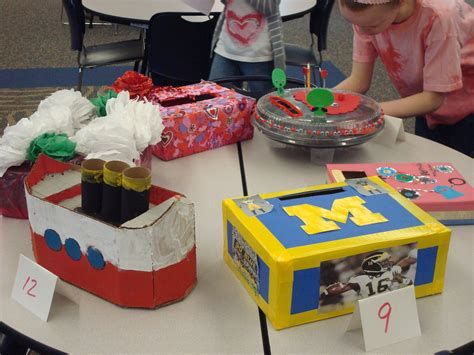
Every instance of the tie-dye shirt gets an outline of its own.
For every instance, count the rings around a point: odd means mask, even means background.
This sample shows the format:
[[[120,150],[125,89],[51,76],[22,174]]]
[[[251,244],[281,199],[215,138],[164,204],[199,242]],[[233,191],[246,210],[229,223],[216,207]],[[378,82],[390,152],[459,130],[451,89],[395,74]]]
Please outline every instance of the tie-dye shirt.
[[[267,21],[264,15],[256,10],[245,0],[228,0],[225,9],[225,18],[222,32],[215,48],[215,52],[224,57],[234,60],[245,62],[258,62],[271,61],[273,57],[268,28]]]
[[[382,33],[375,35],[366,35],[360,32],[358,27],[354,25],[354,39],[353,60],[359,62],[372,62],[379,56],[385,67],[394,85],[401,97],[406,97],[425,91],[431,91],[445,94],[443,103],[436,111],[426,115],[429,127],[433,127],[439,124],[453,124],[461,120],[474,111],[474,9],[462,0],[417,0],[416,8],[412,16],[404,22],[392,25]]]

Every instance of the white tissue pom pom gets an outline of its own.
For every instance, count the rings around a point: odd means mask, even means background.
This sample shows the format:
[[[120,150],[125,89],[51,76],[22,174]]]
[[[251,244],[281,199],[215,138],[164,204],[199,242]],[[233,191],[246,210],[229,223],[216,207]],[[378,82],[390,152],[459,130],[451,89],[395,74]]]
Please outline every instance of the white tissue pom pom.
[[[113,114],[116,112],[124,112],[126,106],[130,101],[129,91],[122,91],[118,93],[116,98],[110,98],[106,103],[106,111],[107,115]]]
[[[134,135],[138,151],[142,151],[149,145],[153,145],[159,143],[161,140],[161,135],[164,128],[163,122],[160,113],[159,106],[146,101],[138,101],[138,99],[131,100],[128,91],[121,91],[116,98],[108,99],[106,106],[106,111],[108,115],[113,114],[121,115],[130,120],[134,127]]]
[[[1,178],[9,167],[14,166],[19,166],[25,161],[26,157],[26,151],[16,150],[10,147],[6,146],[0,146],[0,176]]]
[[[36,136],[37,129],[35,128],[33,123],[27,118],[23,118],[14,125],[6,127],[3,135],[0,139],[0,146],[9,147],[15,150],[24,150],[25,154],[31,142]]]
[[[134,128],[134,136],[138,150],[143,151],[149,145],[157,144],[161,139],[161,134],[164,128],[160,114],[159,107],[148,102],[140,101],[130,101],[126,108],[126,115],[133,122]]]
[[[64,133],[68,135],[68,136],[72,136],[75,132],[71,109],[65,106],[58,105],[60,106],[56,106],[44,107],[39,109],[30,117],[30,121],[34,124],[36,136],[45,133]]]
[[[71,110],[73,125],[74,129],[77,130],[87,124],[90,119],[96,117],[96,112],[95,107],[88,99],[83,97],[80,91],[75,91],[72,89],[68,90],[64,89],[55,92],[45,99],[41,101],[38,107],[38,110],[43,109],[48,109],[52,107],[65,106]]]
[[[120,160],[130,163],[134,160],[139,158],[139,153],[136,146],[134,136],[134,129],[132,124],[129,119],[119,114],[113,114],[93,120],[89,125],[78,131],[72,139],[77,143],[76,150],[89,158],[94,157],[109,160],[113,159]]]

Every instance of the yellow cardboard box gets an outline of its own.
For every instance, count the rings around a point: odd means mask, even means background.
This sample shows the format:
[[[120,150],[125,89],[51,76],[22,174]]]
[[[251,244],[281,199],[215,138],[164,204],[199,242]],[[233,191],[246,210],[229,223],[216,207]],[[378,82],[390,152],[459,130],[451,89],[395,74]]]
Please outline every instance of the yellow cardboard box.
[[[344,182],[317,186],[294,190],[223,200],[224,235],[224,259],[251,296],[267,316],[275,328],[279,329],[353,312],[354,300],[414,284],[417,297],[443,292],[443,288],[446,262],[451,231],[393,189],[376,176]]]

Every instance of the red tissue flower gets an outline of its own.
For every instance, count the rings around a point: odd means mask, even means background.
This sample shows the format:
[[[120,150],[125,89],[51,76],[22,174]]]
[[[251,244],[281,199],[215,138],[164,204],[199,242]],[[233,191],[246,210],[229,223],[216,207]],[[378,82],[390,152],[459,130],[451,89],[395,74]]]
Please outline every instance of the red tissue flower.
[[[151,78],[134,71],[126,71],[121,77],[117,78],[112,87],[116,92],[128,91],[132,99],[137,97],[141,98],[146,96],[152,88],[153,84]]]

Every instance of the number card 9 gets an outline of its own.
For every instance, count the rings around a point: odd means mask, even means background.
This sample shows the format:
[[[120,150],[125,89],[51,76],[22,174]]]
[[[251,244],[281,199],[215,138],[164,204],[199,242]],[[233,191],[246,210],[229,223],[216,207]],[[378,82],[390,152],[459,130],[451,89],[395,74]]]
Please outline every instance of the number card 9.
[[[378,294],[358,301],[353,315],[348,330],[355,329],[362,327],[364,339],[365,347],[367,351],[404,340],[421,335],[413,285],[404,288],[389,292]]]

